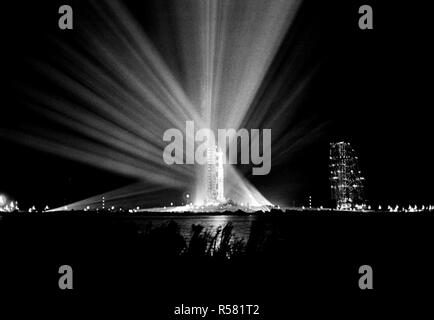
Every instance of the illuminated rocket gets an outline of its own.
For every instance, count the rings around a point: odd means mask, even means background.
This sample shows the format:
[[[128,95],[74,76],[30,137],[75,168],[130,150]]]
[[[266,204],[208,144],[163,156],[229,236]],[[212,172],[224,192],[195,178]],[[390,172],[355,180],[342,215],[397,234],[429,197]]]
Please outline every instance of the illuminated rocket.
[[[208,147],[207,152],[206,176],[207,196],[206,204],[219,204],[225,202],[224,191],[224,178],[223,153],[220,149],[219,151],[216,146],[211,146],[213,147]]]

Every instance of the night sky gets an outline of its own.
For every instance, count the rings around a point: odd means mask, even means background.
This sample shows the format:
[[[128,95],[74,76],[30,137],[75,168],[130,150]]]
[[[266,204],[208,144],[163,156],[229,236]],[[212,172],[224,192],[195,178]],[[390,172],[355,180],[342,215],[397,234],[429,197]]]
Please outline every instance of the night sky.
[[[297,47],[304,56],[300,74],[305,70],[316,70],[296,115],[296,120],[311,119],[324,124],[324,129],[316,136],[295,150],[284,162],[273,165],[269,176],[249,178],[268,199],[290,204],[301,204],[312,194],[314,204],[324,204],[330,197],[328,178],[328,148],[330,142],[345,140],[351,142],[359,156],[361,170],[366,179],[366,195],[369,200],[408,203],[434,202],[434,195],[431,184],[434,178],[431,110],[432,106],[431,84],[432,66],[432,21],[429,8],[403,1],[305,1],[302,5],[290,33],[286,37],[263,86],[264,92],[274,79],[281,76]],[[54,37],[65,37],[74,45],[74,33],[87,32],[79,26],[80,10],[86,7],[81,1],[67,1],[73,7],[76,19],[73,31],[60,31],[57,26],[57,10],[64,1],[22,1],[17,3],[2,4],[1,16],[2,62],[2,94],[0,130],[7,129],[21,130],[30,124],[51,125],[27,109],[20,89],[22,85],[48,86],[30,66],[29,61],[42,59],[47,62],[58,53],[49,41]],[[132,183],[133,179],[119,176],[112,173],[43,153],[2,139],[0,134],[0,191],[19,202],[23,208],[31,204],[56,206],[65,204]],[[159,47],[159,30],[155,27],[153,13],[154,1],[128,2],[138,20],[162,52],[174,49]],[[359,30],[358,25],[358,7],[363,4],[370,4],[374,11],[374,30]],[[163,8],[167,1],[159,1],[159,6]],[[261,96],[254,100],[260,105]]]

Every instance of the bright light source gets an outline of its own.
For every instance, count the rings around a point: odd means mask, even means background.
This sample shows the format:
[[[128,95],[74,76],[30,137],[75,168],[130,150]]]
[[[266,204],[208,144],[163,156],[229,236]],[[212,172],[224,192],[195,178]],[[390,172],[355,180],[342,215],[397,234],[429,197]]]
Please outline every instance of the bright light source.
[[[168,26],[177,30],[169,37],[160,39],[162,47],[179,47],[179,50],[167,51],[163,57],[154,42],[143,31],[141,26],[119,1],[94,2],[91,23],[87,24],[85,33],[79,33],[76,47],[61,39],[57,42],[61,53],[55,66],[36,62],[34,67],[59,89],[68,93],[71,99],[61,99],[30,89],[25,93],[32,106],[45,117],[67,129],[61,132],[29,128],[28,133],[14,132],[7,137],[38,149],[147,182],[140,192],[132,185],[107,193],[102,198],[103,209],[106,200],[114,203],[141,192],[144,200],[153,188],[172,188],[183,190],[196,186],[192,199],[199,205],[204,198],[204,177],[199,166],[166,165],[161,157],[165,144],[161,135],[168,128],[183,130],[186,120],[193,120],[198,127],[239,129],[241,125],[254,129],[259,122],[263,128],[272,128],[274,137],[279,137],[279,141],[273,141],[273,165],[291,155],[292,147],[310,141],[309,133],[316,133],[323,128],[317,124],[285,132],[297,99],[309,82],[314,71],[305,72],[301,81],[295,81],[299,67],[287,69],[289,76],[273,83],[267,83],[267,74],[281,44],[294,19],[301,0],[269,1],[260,0],[212,1],[188,0],[189,11],[185,11],[185,1],[175,1],[165,9],[172,20],[160,19],[156,27],[166,31]],[[271,204],[234,166],[226,165],[225,190],[232,200],[258,206]],[[282,103],[276,105],[274,93],[289,80],[294,86]],[[101,207],[101,195],[97,200],[93,197],[69,205],[73,210],[82,209],[89,205]],[[271,86],[270,95],[263,98],[259,107],[254,102],[262,86]],[[296,48],[293,55],[299,59],[303,56]],[[189,194],[184,202],[190,203]],[[181,76],[178,70],[186,70]]]

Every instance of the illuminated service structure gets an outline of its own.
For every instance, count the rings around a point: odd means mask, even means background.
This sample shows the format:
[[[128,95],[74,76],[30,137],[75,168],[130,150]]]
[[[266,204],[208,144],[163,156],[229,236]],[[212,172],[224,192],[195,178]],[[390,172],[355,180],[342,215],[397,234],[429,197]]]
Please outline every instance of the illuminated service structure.
[[[207,195],[206,203],[209,205],[217,205],[225,202],[224,191],[224,179],[223,152],[219,151],[216,146],[207,147],[206,179]]]
[[[364,179],[361,175],[358,164],[358,158],[354,150],[349,143],[344,142],[330,143],[330,176],[332,199],[336,201],[336,207],[339,209],[352,209],[354,208],[361,209],[365,208],[364,197],[364,184],[363,186]]]

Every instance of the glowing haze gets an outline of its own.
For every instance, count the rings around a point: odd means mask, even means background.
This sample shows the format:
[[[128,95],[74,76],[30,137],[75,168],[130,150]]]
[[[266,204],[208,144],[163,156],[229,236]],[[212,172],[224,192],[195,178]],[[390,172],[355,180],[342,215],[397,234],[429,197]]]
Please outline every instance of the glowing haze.
[[[202,167],[195,165],[168,165],[163,160],[163,151],[166,144],[163,140],[163,132],[171,127],[184,131],[186,121],[193,121],[197,129],[208,128],[214,130],[228,128],[270,128],[280,134],[285,125],[279,118],[291,108],[291,104],[309,79],[302,80],[291,98],[273,109],[272,115],[267,114],[267,100],[260,109],[252,110],[252,104],[286,33],[289,32],[300,2],[296,0],[173,0],[170,5],[155,12],[159,20],[157,28],[162,35],[158,39],[158,45],[124,6],[115,1],[94,1],[89,4],[93,9],[74,23],[84,32],[77,33],[76,45],[71,45],[61,40],[53,40],[59,53],[49,64],[38,60],[31,64],[50,81],[56,93],[24,87],[29,107],[67,130],[58,130],[34,127],[18,132],[9,132],[9,138],[38,149],[137,179],[140,183],[68,205],[68,209],[82,209],[99,202],[102,196],[112,200],[113,206],[132,195],[142,194],[144,199],[153,192],[170,188],[194,192],[194,203],[202,203],[204,190]],[[225,191],[234,202],[264,205],[269,203],[235,166],[226,165]],[[291,145],[279,143],[273,149],[273,160],[291,149]],[[286,137],[295,144],[298,140],[296,135]],[[162,47],[171,49],[161,52]]]

